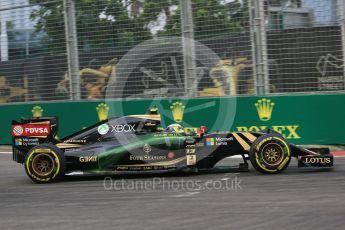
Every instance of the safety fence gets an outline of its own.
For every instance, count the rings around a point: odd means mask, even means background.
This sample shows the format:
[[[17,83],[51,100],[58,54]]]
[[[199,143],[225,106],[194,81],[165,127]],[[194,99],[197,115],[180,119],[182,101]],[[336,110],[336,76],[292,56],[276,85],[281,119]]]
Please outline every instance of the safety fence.
[[[144,98],[217,97],[247,95],[265,95],[307,93],[334,93],[345,92],[344,66],[345,40],[344,0],[160,0],[32,0],[28,1],[16,0],[1,0],[0,7],[1,35],[0,40],[1,57],[0,68],[0,103],[63,100],[96,100],[122,98]]]

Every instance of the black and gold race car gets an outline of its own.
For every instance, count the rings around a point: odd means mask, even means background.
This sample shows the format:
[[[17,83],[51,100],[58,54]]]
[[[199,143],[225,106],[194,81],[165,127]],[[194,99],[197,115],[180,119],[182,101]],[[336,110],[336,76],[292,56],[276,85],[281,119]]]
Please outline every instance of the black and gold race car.
[[[188,134],[161,129],[161,118],[159,114],[150,114],[148,115],[134,115],[108,119],[64,138],[60,140],[56,138],[58,130],[58,117],[49,117],[22,119],[20,122],[12,121],[13,151],[13,160],[24,165],[27,175],[34,181],[38,183],[45,183],[57,181],[66,175],[98,175],[116,174],[122,172],[134,171],[139,173],[144,171],[157,172],[175,171],[192,172],[212,171],[217,163],[225,158],[238,155],[244,160],[236,169],[247,172],[249,160],[255,169],[262,173],[269,174],[276,174],[285,170],[288,166],[292,157],[298,158],[298,167],[333,167],[333,157],[326,148],[312,149],[306,149],[287,143],[280,134],[269,130],[262,132],[220,132],[208,133],[207,128],[202,126],[194,132]]]

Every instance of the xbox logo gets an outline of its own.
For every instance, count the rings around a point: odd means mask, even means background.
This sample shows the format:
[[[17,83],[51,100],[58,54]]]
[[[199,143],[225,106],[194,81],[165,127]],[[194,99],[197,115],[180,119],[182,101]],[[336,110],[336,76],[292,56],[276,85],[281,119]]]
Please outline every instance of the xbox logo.
[[[97,127],[99,128],[97,130],[100,135],[104,135],[108,133],[109,129],[109,126],[107,124],[103,124]]]

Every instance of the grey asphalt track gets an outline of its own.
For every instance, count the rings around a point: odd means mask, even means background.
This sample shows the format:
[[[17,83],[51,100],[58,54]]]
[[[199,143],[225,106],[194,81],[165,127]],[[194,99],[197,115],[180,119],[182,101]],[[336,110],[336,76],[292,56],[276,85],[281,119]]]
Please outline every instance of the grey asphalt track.
[[[109,179],[104,183],[103,177],[74,177],[55,184],[40,185],[32,183],[25,173],[23,166],[11,161],[11,154],[0,154],[0,229],[106,229],[222,229],[226,230],[235,229],[314,229],[344,229],[345,221],[345,158],[335,158],[335,169],[330,171],[318,170],[301,170],[296,168],[296,162],[292,161],[290,168],[280,175],[260,175],[251,168],[250,172],[237,174],[233,173],[206,174],[190,176],[166,175],[164,180],[157,175],[147,176],[120,176]],[[132,188],[137,184],[137,189]],[[224,163],[231,161],[226,159]]]

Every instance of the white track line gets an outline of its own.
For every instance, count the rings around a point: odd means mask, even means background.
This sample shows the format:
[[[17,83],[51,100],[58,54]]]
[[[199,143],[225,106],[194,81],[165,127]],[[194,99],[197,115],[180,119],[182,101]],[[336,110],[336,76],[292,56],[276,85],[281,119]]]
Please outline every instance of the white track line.
[[[12,152],[0,152],[0,154],[12,154]]]
[[[201,193],[199,192],[187,192],[177,195],[173,195],[169,197],[172,197],[177,198],[188,197]]]
[[[242,158],[242,156],[240,155],[233,155],[235,156],[226,157],[229,158]]]

